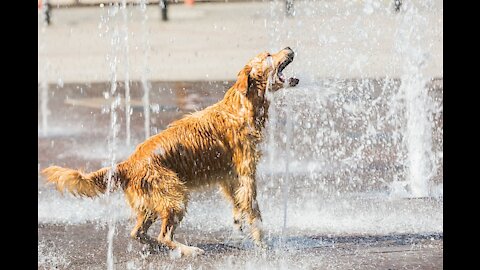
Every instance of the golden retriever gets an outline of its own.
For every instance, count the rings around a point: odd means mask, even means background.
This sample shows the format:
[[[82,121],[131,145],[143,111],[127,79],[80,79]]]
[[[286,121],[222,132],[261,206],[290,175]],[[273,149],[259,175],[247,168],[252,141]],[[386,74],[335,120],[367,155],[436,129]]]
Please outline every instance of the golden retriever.
[[[204,253],[201,249],[182,244],[174,240],[174,231],[186,212],[190,192],[201,186],[218,183],[226,198],[233,204],[233,219],[237,229],[242,230],[245,221],[249,226],[249,235],[257,246],[265,248],[261,226],[261,216],[256,197],[256,166],[260,156],[258,145],[261,141],[268,110],[269,103],[265,96],[266,91],[275,91],[287,85],[295,86],[299,80],[291,77],[288,82],[282,72],[285,67],[293,61],[294,52],[288,47],[275,54],[264,52],[251,59],[238,74],[237,81],[226,93],[221,101],[202,110],[190,114],[172,123],[164,130],[138,145],[134,153],[126,160],[117,164],[114,169],[106,167],[91,173],[55,166],[50,166],[42,171],[48,182],[54,183],[59,191],[67,190],[74,195],[93,197],[120,186],[124,191],[127,201],[137,216],[137,223],[131,233],[132,237],[145,244],[156,245],[162,244],[172,250],[179,249],[181,255],[193,255]],[[161,231],[156,241],[147,234],[148,229],[157,219],[161,219]]]

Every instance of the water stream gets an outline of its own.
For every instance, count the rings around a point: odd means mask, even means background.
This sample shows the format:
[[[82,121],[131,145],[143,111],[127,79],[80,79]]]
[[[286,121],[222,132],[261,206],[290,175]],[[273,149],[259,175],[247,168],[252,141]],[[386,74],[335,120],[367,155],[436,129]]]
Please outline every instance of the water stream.
[[[435,64],[431,41],[435,15],[442,12],[441,1],[418,1],[404,2],[397,13],[391,3],[373,0],[357,2],[339,1],[294,1],[294,7],[289,15],[284,1],[270,1],[262,12],[251,16],[263,16],[267,48],[258,48],[276,51],[290,45],[296,53],[295,60],[285,71],[286,75],[301,78],[299,86],[266,94],[271,103],[262,152],[263,156],[257,169],[258,199],[268,244],[280,250],[279,257],[291,258],[274,266],[293,265],[292,249],[305,249],[325,245],[317,239],[350,235],[430,234],[443,232],[443,79],[432,76],[431,66]],[[184,114],[212,104],[224,95],[217,90],[228,84],[216,82],[207,87],[200,82],[161,82],[152,80],[149,66],[162,64],[149,61],[154,53],[152,35],[162,35],[150,31],[147,0],[138,1],[139,17],[131,16],[129,5],[124,1],[104,6],[99,27],[100,34],[110,44],[106,60],[110,72],[108,82],[99,83],[90,93],[103,93],[104,115],[95,115],[93,109],[65,105],[63,99],[85,97],[72,90],[65,94],[48,87],[48,76],[52,71],[46,62],[39,76],[39,142],[49,136],[48,127],[58,125],[48,110],[54,104],[66,112],[75,112],[70,119],[87,119],[97,126],[108,126],[108,134],[86,132],[78,136],[51,138],[51,148],[62,146],[65,153],[52,152],[49,158],[77,164],[87,160],[85,167],[98,169],[97,163],[112,167],[132,152],[122,148],[124,123],[126,145],[134,144]],[[107,224],[107,268],[114,269],[116,264],[114,248],[118,230],[131,225],[131,214],[121,194],[109,193],[113,183],[109,181],[107,195],[95,200],[79,200],[44,191],[39,197],[39,224],[57,223],[72,227],[90,222]],[[179,229],[179,236],[191,244],[212,239],[220,243],[231,226],[231,207],[216,190],[199,194],[193,193],[188,213]],[[244,256],[256,262],[251,268],[269,264],[259,256],[248,254]],[[169,23],[177,28],[193,18],[174,24],[176,14],[172,13]],[[134,81],[132,69],[137,63],[142,74]],[[140,61],[128,56],[138,49],[143,51]],[[327,74],[315,72],[317,66],[329,66]],[[47,44],[39,41],[39,51]],[[138,18],[139,28],[131,26]],[[217,266],[229,266],[229,263],[216,263]],[[102,148],[107,137],[108,149]],[[129,46],[138,40],[140,46]],[[123,99],[121,88],[123,84],[125,88]],[[350,61],[339,61],[340,56]],[[194,16],[204,16],[199,12]]]

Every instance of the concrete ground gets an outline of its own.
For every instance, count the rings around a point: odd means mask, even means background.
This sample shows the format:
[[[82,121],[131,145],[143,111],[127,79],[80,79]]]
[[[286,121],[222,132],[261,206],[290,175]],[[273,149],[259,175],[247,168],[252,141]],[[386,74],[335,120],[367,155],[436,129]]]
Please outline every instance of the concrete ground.
[[[309,244],[287,244],[285,248],[277,248],[261,252],[251,247],[245,247],[240,240],[230,240],[228,231],[214,231],[215,238],[206,237],[194,230],[182,229],[178,235],[179,239],[188,238],[189,242],[205,250],[205,254],[195,258],[177,258],[165,250],[150,252],[142,247],[142,245],[128,237],[132,224],[119,223],[116,228],[114,241],[115,269],[443,269],[443,235],[435,234],[428,235],[416,234],[405,234],[373,236],[365,235],[341,236],[330,237],[323,235],[304,235],[293,237],[287,237],[285,241]],[[50,224],[39,224],[39,237],[43,240],[39,247],[39,269],[107,269],[107,236],[108,228],[89,223],[73,226]]]
[[[323,174],[312,177],[308,171],[290,172],[291,189],[288,196],[288,230],[285,234],[285,248],[278,243],[282,233],[283,204],[281,192],[284,174],[266,169],[259,171],[258,180],[259,200],[269,245],[272,249],[264,253],[252,249],[251,242],[231,238],[232,226],[230,206],[215,189],[193,194],[186,217],[176,234],[177,240],[206,249],[206,255],[195,258],[174,258],[165,250],[152,254],[144,253],[144,247],[128,237],[134,222],[128,206],[120,192],[113,193],[110,203],[105,196],[93,199],[73,197],[67,193],[64,197],[50,185],[46,185],[42,177],[38,177],[38,269],[106,269],[108,247],[108,220],[115,212],[116,227],[112,244],[116,269],[372,269],[443,269],[443,200],[434,198],[414,199],[391,197],[383,191],[382,183],[362,185],[352,193],[336,193],[329,190],[340,190],[335,180],[329,179],[327,169],[322,167]],[[65,83],[65,85],[48,88],[48,107],[50,112],[47,129],[43,130],[43,118],[39,110],[38,161],[39,171],[52,164],[81,169],[88,172],[102,167],[110,158],[107,139],[110,135],[110,113],[105,110],[110,102],[100,94],[109,88],[109,83]],[[150,127],[154,134],[165,128],[167,124],[187,113],[204,108],[222,98],[224,92],[234,82],[153,82],[150,97],[152,111]],[[118,145],[115,151],[117,160],[123,160],[132,153],[136,145],[145,139],[141,84],[133,83],[131,87],[131,143],[127,146],[123,105],[118,111],[120,130],[117,138]],[[369,170],[371,163],[362,159],[362,165],[353,173],[367,182],[380,173],[384,179],[391,180],[396,168],[386,158],[375,164],[375,173]],[[431,94],[442,98],[443,83],[437,80]],[[158,221],[150,232],[152,236],[158,235],[159,227]],[[372,152],[387,152],[379,144]],[[361,85],[355,81],[348,83],[355,89]],[[382,80],[373,83],[381,86]],[[43,102],[39,98],[39,109]],[[310,138],[313,134],[303,133]]]
[[[129,7],[125,15],[121,9],[116,13],[106,6],[53,8],[50,27],[45,26],[39,13],[38,34],[38,75],[39,81],[57,82],[102,82],[111,80],[112,59],[116,58],[117,80],[124,80],[128,76],[130,80],[138,80],[167,81],[232,80],[247,61],[259,52],[266,50],[275,51],[290,45],[298,54],[291,72],[315,79],[329,77],[344,78],[367,77],[400,77],[408,68],[409,58],[420,58],[423,74],[428,77],[443,77],[443,1],[437,0],[428,2],[414,1],[415,7],[407,12],[393,13],[390,1],[350,1],[296,1],[294,18],[285,18],[284,2],[199,3],[192,7],[181,4],[169,6],[169,22],[160,21],[160,11],[157,5],[149,5],[144,14],[138,5]],[[124,44],[125,37],[128,42],[128,48]]]

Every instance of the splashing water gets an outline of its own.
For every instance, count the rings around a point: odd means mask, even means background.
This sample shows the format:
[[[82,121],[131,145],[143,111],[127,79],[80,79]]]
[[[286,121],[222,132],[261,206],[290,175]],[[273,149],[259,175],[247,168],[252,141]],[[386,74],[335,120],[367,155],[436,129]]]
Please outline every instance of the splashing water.
[[[115,21],[115,17],[119,11],[119,4],[114,4],[109,7],[107,11],[107,17],[102,17],[102,22],[108,25],[111,21],[113,25],[108,31],[111,36],[111,50],[107,57],[110,69],[110,91],[105,93],[105,98],[110,101],[110,131],[108,139],[109,159],[109,163],[110,169],[107,176],[108,178],[106,195],[107,199],[107,204],[111,205],[111,197],[110,193],[113,188],[113,180],[112,176],[116,163],[117,136],[119,129],[119,125],[117,122],[117,109],[121,103],[120,95],[117,92],[117,73],[118,61],[121,39],[119,23]],[[115,209],[112,209],[108,215],[108,226],[107,241],[108,245],[107,260],[107,266],[110,270],[114,269],[113,237],[116,229],[116,213]]]
[[[70,263],[65,255],[66,251],[56,248],[55,243],[52,244],[44,242],[38,242],[38,266],[44,269],[52,269],[67,268]]]
[[[40,106],[41,112],[42,134],[43,136],[47,136],[48,132],[48,117],[50,113],[48,106],[48,78],[49,64],[46,60],[42,69],[42,75],[39,79],[41,80],[40,85],[41,92],[39,97],[41,102]],[[44,38],[46,30],[46,25],[42,23],[41,34],[42,38],[39,39],[38,50],[40,54],[44,52],[47,45],[46,37]]]
[[[142,38],[144,46],[143,51],[144,51],[143,66],[143,71],[141,75],[141,82],[144,93],[142,100],[144,111],[144,122],[145,138],[150,138],[150,100],[149,98],[150,86],[147,79],[149,74],[148,63],[148,52],[150,48],[150,45],[148,37],[149,32],[146,25],[148,18],[146,11],[146,0],[141,0],[139,8],[143,15],[141,24],[142,28]]]
[[[304,168],[309,170],[310,177],[305,180],[305,185],[319,191],[319,186],[340,196],[346,192],[384,192],[392,196],[423,197],[432,195],[427,191],[440,181],[441,154],[435,153],[432,139],[433,133],[441,133],[442,127],[434,127],[432,119],[441,116],[441,107],[432,99],[436,94],[432,88],[432,57],[429,53],[433,44],[425,44],[425,40],[432,40],[426,30],[433,19],[425,14],[439,7],[431,1],[404,4],[402,13],[393,14],[390,7],[378,1],[366,1],[364,5],[342,1],[319,3],[299,3],[295,7],[295,19],[282,15],[285,10],[280,0],[269,4],[271,20],[267,20],[266,26],[270,35],[270,44],[277,49],[278,44],[291,45],[298,54],[306,57],[298,57],[293,65],[298,68],[302,78],[300,88],[289,90],[288,98],[279,96],[275,100],[274,120],[268,122],[280,136],[269,134],[266,156],[274,155],[283,149],[289,151],[291,141],[285,138],[292,129],[289,125],[289,119],[298,111],[298,116],[293,123],[293,159],[275,163],[274,168],[262,167],[271,172],[280,171],[279,177],[286,177],[287,172],[292,173],[292,167],[299,173]],[[384,69],[367,68],[375,59],[375,55],[386,51],[379,44],[391,50],[392,60],[386,65],[379,65]],[[324,74],[315,74],[308,68],[314,65],[325,65],[331,68]],[[378,27],[379,12],[392,14],[381,31]],[[352,55],[352,60],[349,66],[336,59],[336,55]],[[311,23],[316,16],[335,14],[331,20]],[[310,50],[312,43],[319,44],[318,51]],[[336,28],[340,28],[341,32],[330,32]],[[330,92],[320,97],[320,92]],[[304,186],[297,182],[293,186]]]
[[[42,125],[42,134],[43,136],[47,136],[48,132],[48,116],[50,113],[48,107],[48,85],[47,81],[43,81],[41,84],[41,105]]]
[[[302,79],[296,88],[281,90],[267,97],[271,102],[262,159],[257,170],[258,200],[269,245],[279,249],[278,257],[287,259],[267,264],[262,256],[254,255],[242,257],[248,267],[268,265],[272,268],[290,267],[297,259],[290,250],[318,244],[308,237],[320,235],[424,233],[443,231],[442,200],[443,193],[442,158],[442,118],[441,92],[436,87],[442,80],[437,80],[431,70],[435,57],[431,51],[432,45],[423,41],[434,39],[428,34],[438,31],[429,27],[432,20],[428,12],[438,7],[430,1],[404,3],[400,12],[394,14],[380,1],[371,0],[362,2],[340,1],[313,1],[295,2],[295,17],[286,16],[284,1],[272,1],[265,6],[265,25],[271,52],[290,45],[297,54],[292,65],[286,71]],[[53,222],[81,225],[87,221],[101,222],[107,217],[108,268],[121,267],[115,262],[113,237],[125,224],[131,224],[129,208],[120,194],[110,194],[111,181],[106,197],[88,201],[50,197],[39,199],[39,224]],[[128,23],[127,9],[124,0],[122,5],[110,5],[107,16],[101,18],[112,47],[106,58],[110,68],[110,89],[105,93],[110,117],[110,131],[108,135],[108,158],[104,157],[104,166],[114,166],[121,155],[117,145],[121,117],[118,112],[121,102],[118,87],[118,68],[128,73]],[[230,229],[231,221],[230,206],[216,192],[193,196],[188,214],[182,224],[178,236],[195,238],[195,233],[189,234],[190,229],[217,240],[217,236]],[[150,99],[157,100],[158,92],[150,90],[148,62],[150,46],[147,23],[146,1],[142,0],[139,7],[142,14],[141,34],[143,57],[143,70],[140,76],[143,112],[135,119],[144,119],[145,136],[150,137]],[[128,139],[129,113],[134,105],[129,106],[129,77],[125,73],[125,103]],[[43,100],[48,91],[40,84],[41,110],[47,109],[47,99]],[[328,66],[326,72],[316,72],[315,66]],[[319,260],[310,253],[302,262]],[[375,63],[385,55],[394,55],[385,62]],[[101,140],[88,145],[95,148],[102,144]],[[338,262],[330,262],[329,266],[339,268]],[[231,267],[230,263],[220,263],[219,267]],[[160,266],[154,262],[150,266],[155,269]],[[313,264],[305,263],[303,267],[308,268]],[[342,58],[349,58],[348,65]]]
[[[286,123],[286,133],[285,138],[286,136],[285,157],[285,170],[284,181],[282,186],[283,192],[283,201],[284,213],[283,226],[282,231],[283,231],[282,235],[286,235],[287,225],[287,213],[288,213],[287,209],[288,205],[289,189],[289,180],[291,176],[290,171],[290,162],[292,157],[292,153],[291,148],[293,141],[292,134],[293,136],[295,126],[293,124],[295,114],[293,113],[290,102],[286,107],[287,116]]]
[[[426,24],[425,19],[418,11],[417,7],[408,1],[404,6],[404,13],[400,20],[400,24],[398,28],[397,35],[396,51],[403,60],[403,74],[401,77],[401,85],[399,91],[405,96],[406,114],[407,121],[405,133],[407,149],[408,172],[407,179],[410,188],[411,196],[418,197],[424,197],[429,196],[429,184],[433,171],[433,163],[431,157],[433,158],[431,136],[432,138],[432,122],[429,118],[429,113],[433,108],[426,86],[428,79],[424,74],[425,63],[428,61],[428,52],[416,41],[417,37],[426,35],[421,31],[425,31]]]
[[[121,5],[123,22],[122,41],[124,52],[124,57],[125,65],[124,63],[125,81],[125,105],[126,127],[126,145],[130,147],[131,141],[131,123],[130,125],[132,111],[131,106],[130,87],[129,68],[129,42],[128,15],[127,4],[126,0],[123,0]]]

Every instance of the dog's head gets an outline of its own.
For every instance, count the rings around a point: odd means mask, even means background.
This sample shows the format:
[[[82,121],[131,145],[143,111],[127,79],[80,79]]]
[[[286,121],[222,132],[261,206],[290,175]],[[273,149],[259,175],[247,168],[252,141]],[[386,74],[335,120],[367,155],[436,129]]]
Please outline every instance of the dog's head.
[[[237,89],[250,98],[259,98],[263,99],[266,91],[276,91],[284,87],[288,83],[289,86],[294,86],[298,84],[298,79],[294,78],[291,78],[287,80],[283,73],[284,68],[294,60],[294,51],[289,47],[287,47],[274,54],[263,52],[259,54],[249,61],[241,71],[239,72],[237,82]]]

